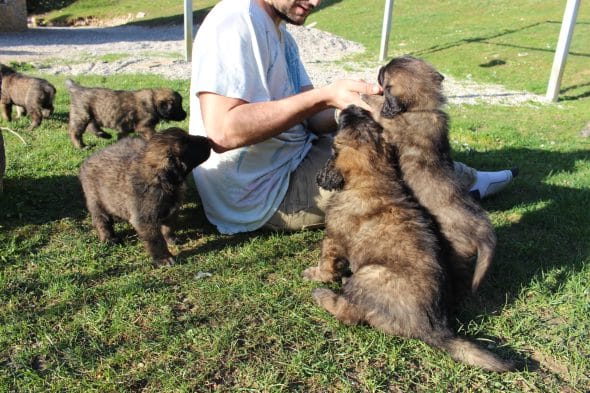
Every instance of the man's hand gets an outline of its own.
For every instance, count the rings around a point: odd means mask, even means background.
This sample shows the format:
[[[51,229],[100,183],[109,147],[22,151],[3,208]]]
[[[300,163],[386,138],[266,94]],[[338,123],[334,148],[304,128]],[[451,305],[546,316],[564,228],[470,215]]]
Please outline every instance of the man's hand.
[[[329,105],[337,109],[343,109],[350,105],[355,105],[370,110],[370,106],[361,99],[361,94],[374,95],[382,94],[382,89],[379,85],[371,84],[361,80],[357,81],[353,80],[339,80],[323,88],[327,90],[327,93],[330,98],[328,102]]]

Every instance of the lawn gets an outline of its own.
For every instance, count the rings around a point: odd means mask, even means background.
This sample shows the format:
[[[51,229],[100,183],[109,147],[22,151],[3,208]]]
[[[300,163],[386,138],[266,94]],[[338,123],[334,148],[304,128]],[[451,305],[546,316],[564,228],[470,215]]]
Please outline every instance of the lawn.
[[[77,176],[80,163],[93,152],[113,142],[84,136],[94,147],[83,151],[73,149],[67,135],[68,97],[63,93],[56,96],[56,113],[35,131],[28,131],[28,118],[0,125],[17,131],[26,143],[4,130],[8,166],[0,206],[0,392],[66,391],[71,392],[294,391],[317,392],[587,392],[590,387],[590,157],[590,140],[578,134],[590,118],[590,40],[590,9],[582,3],[558,103],[505,106],[484,104],[449,107],[453,157],[479,168],[492,170],[519,165],[521,174],[505,192],[482,202],[497,229],[498,247],[492,272],[478,294],[463,301],[456,319],[457,330],[503,357],[526,362],[525,371],[502,374],[489,373],[454,362],[450,357],[418,341],[388,336],[366,326],[346,327],[313,303],[310,292],[320,285],[302,280],[301,271],[318,261],[323,230],[283,234],[258,232],[231,236],[221,235],[205,220],[192,181],[178,226],[182,245],[172,248],[178,263],[174,267],[153,268],[138,238],[127,224],[117,224],[124,241],[118,246],[101,245],[92,229]],[[396,2],[389,55],[408,53],[423,57],[450,76],[544,94],[565,3],[549,1],[499,2],[400,0]],[[377,57],[383,4],[373,0],[325,1],[308,23],[366,45],[365,57]],[[125,89],[165,85],[179,91],[188,103],[189,80],[163,80],[160,76],[120,75],[105,77],[87,75],[75,78],[82,84]],[[80,0],[53,12],[74,13],[69,7],[79,6],[76,17],[100,16],[114,18],[130,11],[109,11],[111,2],[100,2],[104,15],[79,11],[86,2]],[[170,8],[146,17],[148,24],[177,18],[180,12]],[[43,76],[56,86],[62,86],[66,76],[45,75],[22,64],[24,72]],[[196,15],[213,4],[195,3]],[[159,129],[172,125],[188,126],[188,121],[160,125]],[[360,56],[345,61],[360,64],[365,60]]]

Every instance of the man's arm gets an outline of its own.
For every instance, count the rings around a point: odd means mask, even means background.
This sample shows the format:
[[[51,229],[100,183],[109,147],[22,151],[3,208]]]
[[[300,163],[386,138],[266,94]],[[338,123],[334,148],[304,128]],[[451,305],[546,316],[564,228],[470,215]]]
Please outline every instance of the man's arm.
[[[337,108],[342,109],[351,104],[368,107],[360,98],[359,93],[374,94],[381,92],[378,86],[359,81],[341,80],[322,88],[310,89],[299,94],[275,101],[252,103],[207,92],[200,92],[199,97],[204,126],[207,131],[207,135],[213,142],[215,151],[220,152],[260,142],[276,135],[316,115],[311,121],[312,130],[318,132],[326,132],[328,128],[335,129],[333,122],[333,113],[331,120],[327,119],[330,111],[325,111],[330,108]]]

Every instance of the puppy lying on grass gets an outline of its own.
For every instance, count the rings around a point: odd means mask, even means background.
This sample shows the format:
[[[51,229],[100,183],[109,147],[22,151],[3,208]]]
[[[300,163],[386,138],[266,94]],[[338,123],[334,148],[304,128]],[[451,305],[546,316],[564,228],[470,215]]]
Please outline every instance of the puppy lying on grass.
[[[185,119],[187,114],[182,107],[182,98],[179,93],[167,88],[145,89],[134,91],[115,90],[104,88],[93,88],[81,86],[69,79],[64,82],[70,94],[70,108],[68,132],[71,140],[75,147],[80,148],[86,147],[81,136],[86,130],[90,130],[98,137],[110,139],[111,135],[103,131],[101,127],[105,127],[117,130],[119,140],[132,132],[136,132],[145,139],[149,139],[155,132],[155,127],[160,120],[168,120],[181,121]]]
[[[41,123],[43,119],[49,117],[54,110],[53,103],[56,91],[55,87],[46,80],[29,76],[17,72],[10,68],[0,63],[0,111],[4,119],[8,121],[12,121],[12,106],[16,106],[17,113],[18,117],[28,114],[32,120],[30,127],[31,130],[37,128]]]
[[[141,138],[126,138],[92,155],[82,164],[79,176],[93,224],[101,241],[117,243],[119,239],[114,235],[113,224],[115,218],[126,220],[132,225],[155,263],[172,265],[174,260],[165,242],[175,243],[172,227],[182,202],[185,187],[184,180],[193,168],[205,161],[210,155],[210,141],[205,137],[189,135],[180,128],[170,128],[155,135],[147,141]]]
[[[315,289],[313,296],[316,302],[341,321],[348,324],[366,322],[385,333],[419,339],[450,354],[455,360],[488,370],[501,372],[514,369],[513,364],[500,358],[469,341],[457,336],[450,326],[448,311],[448,282],[445,263],[441,255],[438,238],[433,221],[405,188],[394,164],[397,159],[389,145],[383,142],[383,128],[374,121],[369,112],[357,107],[349,107],[340,114],[340,127],[333,143],[333,159],[328,162],[323,174],[319,178],[337,182],[319,185],[325,188],[341,189],[331,197],[326,213],[326,229],[319,265],[304,270],[304,278],[328,283],[338,278],[347,264],[352,273],[343,286],[343,293],[339,295],[328,289]]]

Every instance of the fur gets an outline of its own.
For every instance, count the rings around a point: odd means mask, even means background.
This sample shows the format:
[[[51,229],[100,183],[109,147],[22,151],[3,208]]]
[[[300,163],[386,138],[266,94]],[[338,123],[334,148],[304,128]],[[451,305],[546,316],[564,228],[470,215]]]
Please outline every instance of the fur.
[[[380,70],[378,80],[384,91],[383,96],[362,96],[371,107],[373,115],[384,129],[384,140],[396,149],[404,182],[408,185],[421,205],[433,215],[449,247],[450,266],[456,291],[459,295],[469,289],[476,291],[491,267],[496,245],[496,235],[485,210],[466,193],[455,176],[448,135],[449,118],[442,108],[445,103],[442,87],[443,76],[427,63],[409,55],[392,60]]]
[[[326,229],[319,265],[304,270],[304,278],[325,282],[333,281],[340,277],[344,266],[348,266],[352,274],[343,285],[343,294],[338,294],[326,288],[315,289],[313,296],[317,303],[347,325],[365,322],[388,334],[419,339],[430,345],[448,352],[455,360],[488,370],[501,372],[513,369],[513,365],[463,338],[458,337],[450,327],[447,303],[448,295],[448,283],[445,266],[433,221],[406,189],[393,163],[397,159],[382,138],[382,127],[372,119],[370,113],[358,107],[349,107],[340,114],[340,128],[334,141],[334,157],[332,169],[344,178],[344,187],[332,196],[326,214]]]
[[[65,84],[70,94],[70,110],[68,131],[72,142],[77,149],[85,147],[82,136],[86,130],[92,131],[96,136],[107,139],[112,136],[101,129],[104,127],[117,130],[118,140],[132,132],[136,132],[146,140],[155,134],[155,127],[159,121],[164,120],[183,121],[186,117],[186,113],[182,107],[182,98],[179,93],[167,88],[151,89],[145,89],[134,91],[115,90],[104,88],[83,87],[68,79]]]
[[[31,130],[37,128],[41,123],[44,118],[48,118],[53,112],[54,109],[53,104],[56,92],[55,87],[46,80],[39,78],[29,76],[19,73],[0,63],[0,111],[4,120],[12,121],[12,107],[16,106],[17,114],[19,117],[28,114],[32,121],[30,127]]]
[[[79,176],[93,224],[101,241],[115,243],[119,241],[114,232],[113,225],[115,218],[126,220],[132,225],[156,264],[173,264],[174,260],[165,242],[175,243],[172,226],[182,202],[185,187],[184,180],[191,170],[206,160],[210,156],[211,143],[206,137],[192,136],[178,128],[171,128],[155,135],[147,141],[137,137],[124,139],[92,155],[82,164]]]

